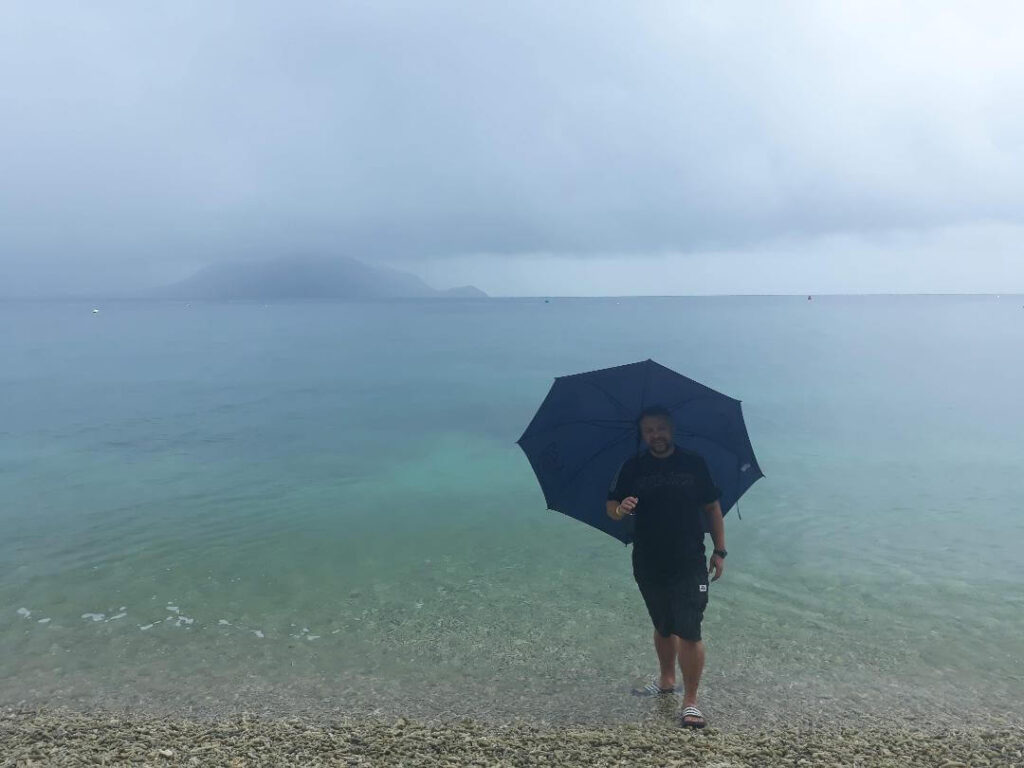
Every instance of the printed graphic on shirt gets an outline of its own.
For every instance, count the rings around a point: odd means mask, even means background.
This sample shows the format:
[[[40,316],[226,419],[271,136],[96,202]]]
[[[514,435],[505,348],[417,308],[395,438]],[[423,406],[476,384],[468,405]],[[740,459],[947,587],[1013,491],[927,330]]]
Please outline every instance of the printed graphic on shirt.
[[[696,482],[696,478],[691,473],[678,472],[674,473],[649,474],[640,476],[636,482],[638,489],[642,491],[646,491],[663,487],[677,487],[681,488],[691,486]]]

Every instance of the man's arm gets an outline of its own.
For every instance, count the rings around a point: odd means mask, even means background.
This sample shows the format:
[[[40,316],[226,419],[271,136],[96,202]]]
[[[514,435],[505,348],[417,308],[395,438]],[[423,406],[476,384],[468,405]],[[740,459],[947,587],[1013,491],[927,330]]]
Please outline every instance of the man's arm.
[[[618,511],[619,501],[615,500],[606,500],[606,511],[609,517],[617,521],[622,519],[622,515]]]
[[[705,512],[710,525],[714,549],[726,551],[725,540],[724,519],[719,501],[717,500],[705,506]]]
[[[720,504],[718,500],[704,506],[710,526],[712,538],[714,543],[714,549],[726,551],[725,542],[724,520]],[[714,581],[721,577],[724,567],[724,559],[713,553],[709,560],[709,574],[713,569],[715,573],[711,580]]]

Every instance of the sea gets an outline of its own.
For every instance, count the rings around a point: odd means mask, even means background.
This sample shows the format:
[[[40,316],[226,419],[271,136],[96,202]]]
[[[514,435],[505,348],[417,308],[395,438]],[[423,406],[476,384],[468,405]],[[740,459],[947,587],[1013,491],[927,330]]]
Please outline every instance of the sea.
[[[725,517],[728,554],[723,578],[712,584],[703,630],[707,656],[699,701],[711,720],[744,724],[885,717],[950,723],[1023,717],[1024,703],[1024,296],[975,295],[569,298],[283,302],[0,302],[0,705],[212,714],[362,715],[572,722],[629,722],[666,716],[670,704],[631,696],[630,687],[657,671],[651,625],[631,573],[629,547],[546,506],[529,464],[516,442],[557,376],[651,359],[742,401],[748,431],[764,476]]]

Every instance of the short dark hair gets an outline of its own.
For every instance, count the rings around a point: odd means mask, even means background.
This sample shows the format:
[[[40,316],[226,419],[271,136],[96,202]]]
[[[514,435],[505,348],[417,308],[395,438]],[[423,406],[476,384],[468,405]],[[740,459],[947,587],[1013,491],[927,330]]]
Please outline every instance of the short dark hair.
[[[652,405],[643,409],[636,421],[637,428],[639,428],[643,419],[649,417],[658,417],[663,418],[671,424],[672,422],[672,417],[670,411],[666,408],[660,405]]]

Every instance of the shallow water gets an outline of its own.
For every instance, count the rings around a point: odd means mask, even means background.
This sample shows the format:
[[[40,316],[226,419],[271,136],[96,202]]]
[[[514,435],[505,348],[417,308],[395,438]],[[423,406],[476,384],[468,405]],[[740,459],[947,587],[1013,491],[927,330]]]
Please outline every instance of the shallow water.
[[[651,706],[623,694],[636,677],[654,670],[649,624],[621,543],[546,509],[528,464],[515,443],[555,376],[650,358],[742,400],[751,438],[766,476],[727,517],[728,560],[725,578],[714,585],[704,627],[708,650],[703,700],[723,713],[755,718],[782,698],[811,717],[852,708],[907,711],[935,717],[966,705],[1019,715],[1024,697],[1024,516],[1020,467],[1024,464],[1024,300],[1020,297],[584,299],[273,304],[107,303],[98,314],[73,302],[0,304],[0,704],[28,700],[186,707],[258,706],[283,711],[340,708],[566,719],[635,719]]]

